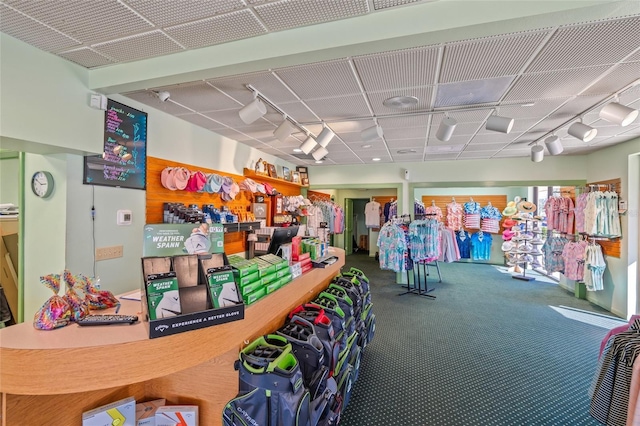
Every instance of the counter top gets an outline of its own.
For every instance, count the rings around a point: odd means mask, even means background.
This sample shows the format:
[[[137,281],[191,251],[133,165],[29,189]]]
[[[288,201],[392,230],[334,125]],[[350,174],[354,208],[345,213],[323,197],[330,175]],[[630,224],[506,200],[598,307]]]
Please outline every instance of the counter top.
[[[274,331],[283,324],[286,314],[295,307],[315,297],[340,270],[345,260],[344,250],[332,248],[331,254],[338,257],[339,261],[323,269],[315,268],[245,309],[245,318],[242,320],[149,340],[145,324],[82,327],[75,324],[51,331],[36,330],[30,321],[0,330],[0,392],[24,395],[40,395],[74,393],[102,389],[136,383],[160,377],[201,364],[231,350],[238,350],[256,337]],[[141,315],[140,301],[121,300],[122,305],[119,313]],[[58,375],[67,375],[67,380],[51,380]],[[99,313],[114,313],[112,308]]]

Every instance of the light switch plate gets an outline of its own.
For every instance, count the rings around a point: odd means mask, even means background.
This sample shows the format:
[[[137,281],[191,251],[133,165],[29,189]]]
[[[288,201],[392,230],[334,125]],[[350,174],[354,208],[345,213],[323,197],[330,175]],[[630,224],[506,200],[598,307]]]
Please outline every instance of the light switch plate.
[[[131,225],[132,221],[132,214],[131,210],[118,210],[117,213],[117,225]]]

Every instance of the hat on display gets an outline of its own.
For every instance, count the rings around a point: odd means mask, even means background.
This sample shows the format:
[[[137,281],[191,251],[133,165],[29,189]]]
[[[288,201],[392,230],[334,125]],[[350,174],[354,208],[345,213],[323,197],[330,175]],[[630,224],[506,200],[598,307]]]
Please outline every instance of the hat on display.
[[[174,191],[177,189],[177,188],[175,180],[175,174],[177,170],[177,168],[169,168],[166,178],[166,184],[167,189]]]
[[[221,188],[223,181],[222,177],[220,175],[214,174],[212,173],[207,176],[207,181],[204,188],[207,193],[214,194],[219,192]]]
[[[235,199],[235,198],[238,194],[240,192],[240,188],[238,184],[234,182],[233,182],[228,193],[229,201]]]
[[[517,225],[516,221],[510,218],[507,218],[503,223],[503,227],[508,228],[510,228]]]
[[[510,201],[507,205],[505,209],[503,210],[502,215],[505,216],[509,217],[514,215],[518,213],[517,212],[516,204],[514,201]]]
[[[515,234],[516,233],[510,230],[506,230],[502,233],[502,237],[504,241],[510,241],[513,237]]]
[[[517,209],[521,212],[528,213],[532,213],[536,211],[536,205],[533,203],[529,201],[520,201],[517,205]]]
[[[161,184],[164,188],[168,189],[172,189],[169,185],[169,181],[171,173],[172,167],[166,167],[162,170],[161,175]]]
[[[175,168],[173,174],[173,179],[175,187],[179,190],[184,190],[188,183],[190,176],[189,170],[183,167]]]
[[[513,248],[513,243],[510,241],[506,241],[502,243],[501,250],[506,252],[512,250]]]
[[[230,192],[232,184],[233,184],[233,179],[229,177],[223,177],[222,179],[222,183],[220,191],[222,193],[226,193],[228,194]]]
[[[188,180],[187,186],[185,188],[186,191],[191,191],[193,192],[198,191],[202,191],[206,183],[206,177],[203,172],[199,171],[194,171],[191,175]]]
[[[270,184],[266,183],[264,183],[265,191],[266,194],[269,195],[275,195],[277,192]]]
[[[257,183],[256,188],[257,192],[264,194],[266,194],[266,190],[264,184]]]
[[[251,179],[247,178],[242,182],[239,184],[241,190],[245,190],[250,192],[253,193],[257,192],[257,183]]]

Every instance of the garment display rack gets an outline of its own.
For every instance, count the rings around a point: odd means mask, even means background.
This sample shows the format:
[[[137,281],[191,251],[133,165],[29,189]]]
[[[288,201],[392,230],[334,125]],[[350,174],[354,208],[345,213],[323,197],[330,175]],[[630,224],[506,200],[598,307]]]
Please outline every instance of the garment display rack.
[[[438,282],[441,283],[442,281],[439,265],[437,259],[433,262],[425,262],[421,261],[413,262],[413,267],[411,270],[407,270],[407,289],[405,292],[398,294],[399,296],[407,294],[414,294],[430,298],[431,299],[436,299],[435,295],[427,294],[435,290],[435,287],[429,288],[428,283],[428,278],[430,274],[429,270],[429,266],[433,266],[436,268],[438,276]],[[428,213],[416,215],[415,219],[418,220],[436,216],[436,213]],[[410,223],[411,219],[410,215],[403,215],[401,217],[405,223]],[[411,257],[410,249],[407,256]],[[405,221],[408,217],[408,222]]]

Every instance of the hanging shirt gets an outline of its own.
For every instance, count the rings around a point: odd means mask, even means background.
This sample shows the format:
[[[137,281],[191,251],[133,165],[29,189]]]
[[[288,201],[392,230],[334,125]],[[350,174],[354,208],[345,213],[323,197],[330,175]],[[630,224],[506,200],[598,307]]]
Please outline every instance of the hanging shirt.
[[[462,205],[454,202],[447,204],[447,228],[448,228],[454,231],[459,231],[462,227],[463,208]]]
[[[491,234],[484,233],[480,231],[471,235],[471,256],[472,260],[489,260],[491,253],[492,238]]]
[[[365,211],[364,209],[365,217],[365,224],[367,228],[380,228],[380,211],[381,205],[374,200],[369,202],[365,206]]]
[[[564,275],[568,278],[577,281],[583,281],[586,248],[587,244],[586,241],[580,241],[578,242],[570,242],[566,243],[562,251],[562,255],[564,262]]]
[[[471,259],[471,236],[468,231],[461,230],[456,233],[456,239],[458,246],[461,258],[467,259]]]

